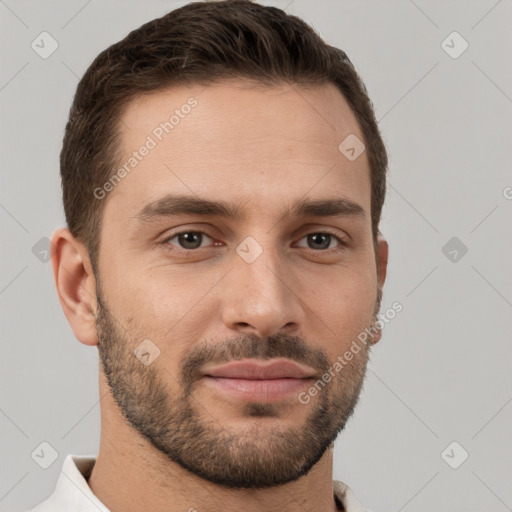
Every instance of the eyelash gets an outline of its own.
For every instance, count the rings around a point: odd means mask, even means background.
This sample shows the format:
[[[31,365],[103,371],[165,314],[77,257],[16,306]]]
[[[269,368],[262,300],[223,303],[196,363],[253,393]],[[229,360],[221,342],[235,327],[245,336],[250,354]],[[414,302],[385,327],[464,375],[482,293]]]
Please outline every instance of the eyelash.
[[[205,235],[208,237],[214,239],[208,233],[198,230],[183,230],[175,233],[163,240],[162,243],[169,251],[185,253],[190,253],[197,252],[201,249],[205,249],[205,247],[201,247],[194,249],[186,249],[181,247],[170,249],[169,246],[171,240],[183,234],[189,234],[191,233]],[[316,253],[330,253],[333,251],[340,251],[345,249],[348,245],[344,238],[342,238],[328,230],[322,230],[320,231],[312,231],[302,236],[300,240],[312,234],[325,234],[335,238],[339,245],[329,249],[318,250],[306,248]]]

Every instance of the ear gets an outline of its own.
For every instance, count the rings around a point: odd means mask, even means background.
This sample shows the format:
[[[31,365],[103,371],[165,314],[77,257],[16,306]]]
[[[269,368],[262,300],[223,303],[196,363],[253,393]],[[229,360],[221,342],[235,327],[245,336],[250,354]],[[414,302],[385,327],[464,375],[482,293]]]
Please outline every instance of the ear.
[[[380,310],[383,288],[387,274],[387,270],[389,249],[387,241],[383,238],[381,234],[379,233],[375,250],[376,255],[377,275],[377,287],[378,287],[376,308],[374,314],[374,322],[378,321],[378,313]],[[371,343],[374,344],[380,340],[382,335],[382,330],[376,326],[376,332],[371,337]]]
[[[378,287],[382,290],[385,282],[387,271],[389,249],[387,241],[379,233],[377,241],[377,271]]]
[[[62,228],[54,232],[51,242],[51,258],[55,283],[62,308],[67,319],[77,339],[87,345],[97,345],[98,341],[95,318],[97,312],[96,293],[96,284],[89,257],[86,247],[74,237],[68,229]]]

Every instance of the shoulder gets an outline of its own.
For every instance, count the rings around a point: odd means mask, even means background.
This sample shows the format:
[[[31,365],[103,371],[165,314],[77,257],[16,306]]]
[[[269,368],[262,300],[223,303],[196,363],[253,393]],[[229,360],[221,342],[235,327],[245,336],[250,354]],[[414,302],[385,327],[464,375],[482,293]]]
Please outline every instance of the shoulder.
[[[357,499],[354,493],[348,485],[341,481],[337,480],[333,480],[333,486],[334,494],[343,505],[346,512],[371,512],[364,509],[361,504]]]
[[[109,512],[106,508],[97,498],[92,492],[86,481],[86,477],[95,463],[96,457],[91,455],[87,456],[71,455],[66,456],[59,476],[52,494],[42,502],[25,512],[57,512],[73,510],[75,512],[85,512],[94,511]]]

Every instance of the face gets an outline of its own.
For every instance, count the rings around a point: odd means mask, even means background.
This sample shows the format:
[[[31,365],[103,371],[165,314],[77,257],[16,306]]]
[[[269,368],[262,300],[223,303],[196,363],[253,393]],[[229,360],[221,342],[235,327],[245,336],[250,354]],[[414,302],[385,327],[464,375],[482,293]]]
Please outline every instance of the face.
[[[306,474],[320,459],[342,429],[355,407],[365,373],[370,345],[362,345],[353,357],[336,366],[358,335],[373,323],[379,306],[379,283],[371,228],[369,167],[366,152],[351,162],[337,148],[349,134],[364,138],[346,101],[331,84],[311,88],[250,86],[245,82],[224,82],[206,87],[191,86],[166,90],[132,101],[124,112],[121,132],[124,172],[108,193],[104,209],[97,277],[99,351],[104,371],[118,407],[137,435],[145,436],[156,449],[187,470],[216,484],[234,488],[262,488],[293,481]]]

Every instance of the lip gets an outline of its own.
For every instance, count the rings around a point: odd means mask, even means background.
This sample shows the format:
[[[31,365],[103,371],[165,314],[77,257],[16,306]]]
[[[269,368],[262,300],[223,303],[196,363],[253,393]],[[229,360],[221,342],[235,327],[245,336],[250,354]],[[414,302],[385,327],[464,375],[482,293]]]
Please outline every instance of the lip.
[[[204,382],[217,391],[225,395],[245,400],[261,402],[272,402],[284,399],[290,396],[297,396],[306,386],[310,386],[311,379],[295,379],[291,378],[281,379],[240,379],[204,376]]]
[[[252,360],[236,361],[220,366],[204,370],[203,381],[215,390],[239,399],[263,402],[271,402],[283,399],[292,395],[296,395],[308,385],[316,373],[312,368],[284,359],[259,362]]]
[[[317,373],[311,368],[287,359],[276,359],[268,361],[256,361],[253,359],[246,359],[248,360],[234,361],[224,365],[206,369],[203,373],[205,376],[225,378],[257,380],[282,379],[306,379],[314,377]]]

